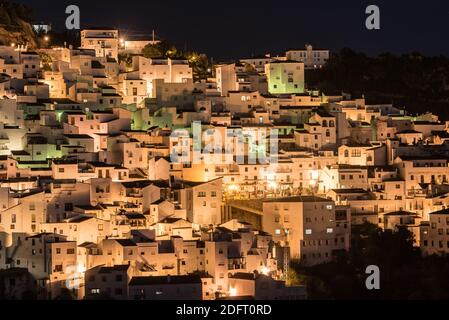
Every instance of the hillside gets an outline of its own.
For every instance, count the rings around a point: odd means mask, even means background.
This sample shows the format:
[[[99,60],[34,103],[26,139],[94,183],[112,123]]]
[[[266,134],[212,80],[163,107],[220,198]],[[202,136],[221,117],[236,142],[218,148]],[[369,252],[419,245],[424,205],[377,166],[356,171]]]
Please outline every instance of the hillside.
[[[381,102],[392,103],[399,107],[404,107],[413,114],[429,111],[440,115],[443,120],[449,120],[449,58],[443,56],[431,57],[424,56],[418,53],[406,54],[399,56],[386,53],[373,58],[361,53],[355,52],[349,49],[344,49],[332,56],[327,66],[320,70],[311,70],[305,75],[309,86],[318,88],[326,92],[332,92],[340,90],[359,96],[363,94],[370,102]]]
[[[36,48],[38,45],[36,36],[30,23],[32,16],[31,9],[21,4],[17,4],[7,0],[0,0],[0,45],[10,45],[11,43],[22,44],[27,44],[31,48]]]

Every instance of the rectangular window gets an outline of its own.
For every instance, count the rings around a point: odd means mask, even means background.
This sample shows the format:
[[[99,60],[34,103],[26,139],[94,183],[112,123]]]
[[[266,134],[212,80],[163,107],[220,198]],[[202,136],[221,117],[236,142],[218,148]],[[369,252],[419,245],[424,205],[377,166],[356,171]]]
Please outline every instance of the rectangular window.
[[[354,157],[361,157],[361,150],[357,149],[353,150],[352,149],[351,156]]]

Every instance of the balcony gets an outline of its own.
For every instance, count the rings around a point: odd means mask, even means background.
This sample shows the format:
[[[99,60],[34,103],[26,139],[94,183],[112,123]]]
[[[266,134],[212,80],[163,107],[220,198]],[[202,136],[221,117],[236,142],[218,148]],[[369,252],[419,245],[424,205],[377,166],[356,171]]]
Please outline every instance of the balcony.
[[[143,196],[141,192],[142,191],[128,191],[127,193],[126,191],[126,196],[132,198],[142,198]]]
[[[447,167],[449,166],[445,163],[413,163],[413,167],[416,168],[430,168],[428,169],[437,168],[442,168]]]
[[[234,264],[228,264],[228,270],[245,270],[246,268],[246,264],[242,263],[238,264],[232,263]]]
[[[427,190],[419,190],[411,189],[407,191],[408,198],[409,197],[413,197],[411,198],[418,197],[427,197],[429,193],[428,192]]]
[[[276,169],[275,172],[275,173],[280,174],[290,174],[292,173],[292,169],[290,168],[278,168],[280,169]]]

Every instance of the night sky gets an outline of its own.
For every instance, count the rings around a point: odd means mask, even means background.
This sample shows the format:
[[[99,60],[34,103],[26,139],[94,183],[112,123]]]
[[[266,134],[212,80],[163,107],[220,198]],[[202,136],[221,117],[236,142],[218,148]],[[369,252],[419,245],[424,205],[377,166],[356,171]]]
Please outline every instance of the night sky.
[[[81,9],[81,27],[110,25],[116,26],[123,31],[151,34],[153,27],[159,36],[173,42],[181,48],[195,49],[217,59],[235,58],[262,54],[268,52],[281,52],[288,48],[302,48],[305,43],[310,43],[317,47],[325,47],[334,50],[346,47],[372,54],[389,51],[395,53],[417,51],[427,55],[449,55],[449,1],[445,0],[408,1],[404,0],[367,1],[363,0],[339,0],[325,1],[279,0],[275,1],[233,0],[224,1],[186,0],[182,1],[172,0],[122,0],[14,0],[32,6],[36,20],[52,22],[54,28],[60,30],[64,28],[66,16],[65,6],[76,3]],[[365,27],[365,7],[370,4],[377,4],[381,10],[381,31],[368,31]]]

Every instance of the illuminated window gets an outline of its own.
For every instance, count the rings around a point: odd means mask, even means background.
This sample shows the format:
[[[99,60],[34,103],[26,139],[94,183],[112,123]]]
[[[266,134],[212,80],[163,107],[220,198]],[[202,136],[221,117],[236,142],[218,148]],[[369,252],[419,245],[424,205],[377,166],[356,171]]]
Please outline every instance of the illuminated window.
[[[357,149],[353,150],[352,149],[351,156],[354,157],[361,157],[361,150]]]

